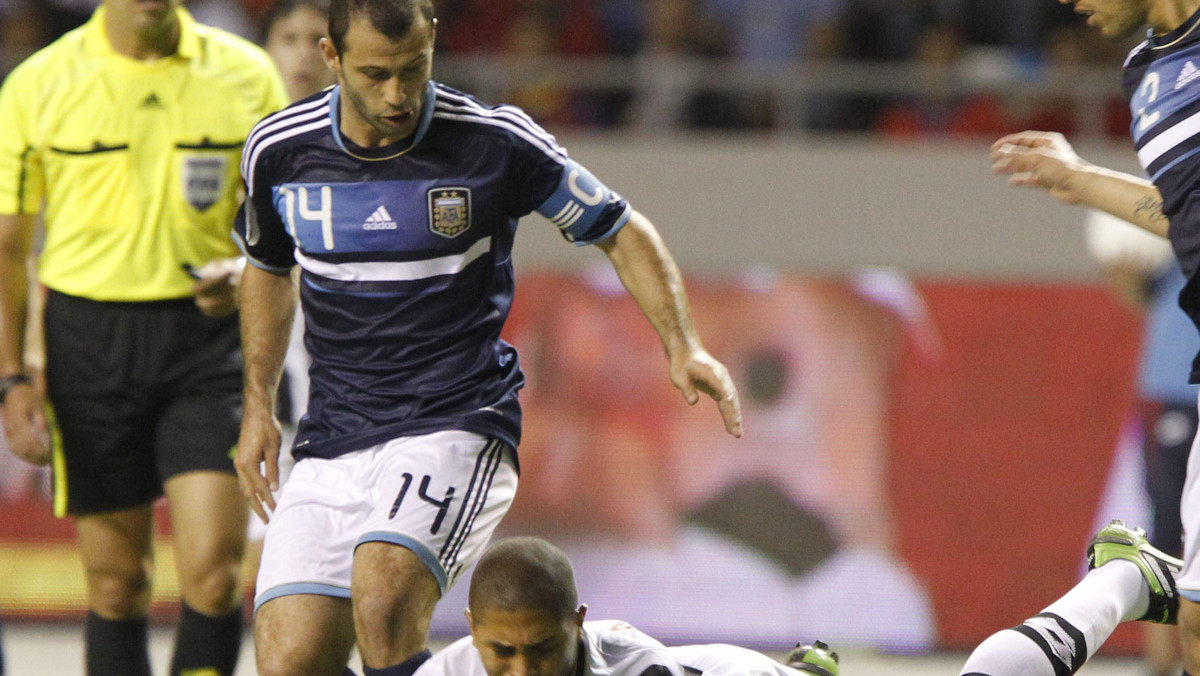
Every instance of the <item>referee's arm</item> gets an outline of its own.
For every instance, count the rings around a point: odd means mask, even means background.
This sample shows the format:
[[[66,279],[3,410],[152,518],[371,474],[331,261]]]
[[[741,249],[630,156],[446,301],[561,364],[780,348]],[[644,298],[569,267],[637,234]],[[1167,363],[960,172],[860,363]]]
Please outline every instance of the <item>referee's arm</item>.
[[[725,366],[711,356],[703,346],[693,324],[681,273],[654,226],[646,217],[634,210],[627,224],[614,235],[595,243],[609,258],[624,285],[655,329],[668,353],[672,383],[679,389],[689,404],[698,402],[697,389],[716,400],[727,432],[737,437],[742,437],[742,423],[738,394]]]
[[[35,216],[28,214],[0,215],[0,390],[3,394],[2,414],[6,436],[14,453],[25,461],[40,465],[50,462],[50,446],[42,399],[28,380],[24,362],[24,338],[28,312],[28,298],[29,282],[26,266],[35,227]]]

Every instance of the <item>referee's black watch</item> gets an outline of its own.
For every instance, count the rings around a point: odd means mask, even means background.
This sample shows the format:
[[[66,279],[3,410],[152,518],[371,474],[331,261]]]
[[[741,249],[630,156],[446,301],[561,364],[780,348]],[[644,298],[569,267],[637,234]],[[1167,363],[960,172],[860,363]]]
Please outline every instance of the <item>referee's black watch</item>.
[[[17,385],[28,384],[32,382],[29,375],[21,373],[0,377],[0,405],[3,405],[10,390]]]

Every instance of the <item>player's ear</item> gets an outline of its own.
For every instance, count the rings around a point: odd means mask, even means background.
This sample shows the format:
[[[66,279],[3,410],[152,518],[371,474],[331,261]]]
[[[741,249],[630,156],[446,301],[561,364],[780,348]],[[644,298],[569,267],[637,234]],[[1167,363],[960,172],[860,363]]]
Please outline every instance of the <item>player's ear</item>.
[[[474,623],[473,616],[469,608],[464,610],[464,614],[468,623],[470,633],[474,634]]]
[[[588,607],[586,604],[580,604],[576,612],[576,624],[581,627],[583,625]]]
[[[318,45],[323,59],[328,68],[336,74],[341,74],[341,69],[340,56],[334,43],[329,37],[322,37],[319,41]]]

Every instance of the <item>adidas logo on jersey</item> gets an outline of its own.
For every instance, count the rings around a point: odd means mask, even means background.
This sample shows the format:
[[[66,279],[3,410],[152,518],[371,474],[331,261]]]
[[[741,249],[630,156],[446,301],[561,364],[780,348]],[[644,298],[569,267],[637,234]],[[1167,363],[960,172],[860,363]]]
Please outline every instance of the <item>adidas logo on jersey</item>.
[[[384,206],[379,206],[366,220],[362,226],[363,230],[394,230],[398,228],[397,223],[393,221],[389,213]]]
[[[1200,78],[1200,69],[1193,62],[1189,60],[1185,64],[1181,71],[1174,87],[1176,91],[1190,84]]]

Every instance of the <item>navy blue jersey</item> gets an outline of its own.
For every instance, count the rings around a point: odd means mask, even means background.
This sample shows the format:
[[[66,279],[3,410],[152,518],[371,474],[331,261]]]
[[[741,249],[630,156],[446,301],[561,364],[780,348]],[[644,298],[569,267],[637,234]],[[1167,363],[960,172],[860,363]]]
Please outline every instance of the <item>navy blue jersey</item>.
[[[299,425],[294,451],[297,457],[332,457],[401,436],[456,429],[498,437],[516,447],[521,432],[517,393],[524,381],[515,349],[499,338],[515,292],[511,254],[518,218],[536,210],[552,221],[567,240],[586,245],[613,235],[629,219],[630,206],[567,156],[556,140],[514,106],[485,106],[474,98],[432,82],[426,90],[420,125],[412,138],[387,148],[359,148],[338,131],[339,87],[301,101],[259,123],[244,145],[242,171],[249,192],[233,234],[253,265],[282,275],[297,263],[301,269],[301,302],[305,317],[305,345],[312,358],[309,408]]]
[[[1152,36],[1131,52],[1124,67],[1124,86],[1133,114],[1131,132],[1141,164],[1162,195],[1164,213],[1170,221],[1169,235],[1172,246],[1188,282],[1180,296],[1180,305],[1196,324],[1200,326],[1200,215],[1200,11],[1175,30],[1163,36]],[[1200,356],[1196,357],[1190,379],[1191,383],[1200,383]]]

